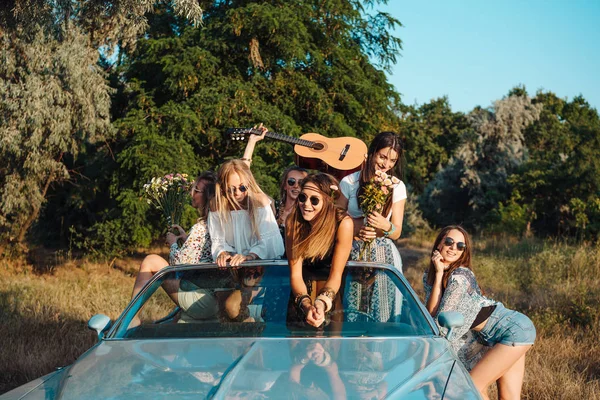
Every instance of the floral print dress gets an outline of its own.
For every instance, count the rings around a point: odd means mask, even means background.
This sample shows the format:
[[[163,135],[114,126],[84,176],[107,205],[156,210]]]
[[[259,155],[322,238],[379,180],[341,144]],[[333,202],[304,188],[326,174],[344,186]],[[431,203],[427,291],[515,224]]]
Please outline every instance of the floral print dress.
[[[186,240],[180,248],[176,242],[170,247],[169,265],[190,264],[196,264],[202,262],[212,262],[211,248],[212,244],[207,225],[206,220],[200,220],[192,227]]]

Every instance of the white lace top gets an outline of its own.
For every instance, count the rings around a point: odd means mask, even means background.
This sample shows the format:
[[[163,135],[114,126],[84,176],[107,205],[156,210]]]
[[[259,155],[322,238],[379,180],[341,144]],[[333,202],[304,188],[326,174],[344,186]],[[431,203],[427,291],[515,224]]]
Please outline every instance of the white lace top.
[[[249,214],[246,210],[240,210],[230,211],[228,220],[221,219],[218,212],[209,212],[208,221],[209,232],[212,242],[212,256],[215,261],[220,253],[224,251],[246,255],[250,253],[254,253],[261,259],[278,259],[282,257],[284,253],[284,244],[270,204],[266,206],[258,208],[258,220],[261,222],[258,228],[260,236],[259,238],[254,237]]]
[[[212,262],[211,249],[211,241],[206,221],[202,220],[193,225],[186,240],[180,248],[176,241],[170,248],[169,261],[169,265],[188,264],[195,264],[201,262]]]
[[[360,207],[358,201],[357,193],[360,186],[360,171],[355,172],[355,173],[348,175],[341,180],[340,185],[340,190],[344,196],[348,199],[348,214],[353,218],[358,218],[364,216],[363,212]],[[392,202],[394,203],[407,198],[407,193],[405,184],[401,181],[393,190],[393,198]],[[391,216],[391,209],[387,217],[388,221]]]
[[[447,286],[443,293],[436,315],[434,316],[437,324],[437,314],[444,311],[456,311],[461,313],[465,319],[465,324],[454,329],[451,344],[460,358],[468,369],[472,366],[473,349],[466,345],[473,341],[472,334],[470,328],[472,324],[475,320],[480,310],[484,307],[496,305],[500,303],[482,295],[474,274],[471,269],[464,267],[458,267],[449,277]],[[432,291],[432,286],[427,283],[428,272],[426,270],[423,276],[423,281],[425,292],[425,302],[427,303]],[[445,333],[446,329],[440,327],[441,331]]]

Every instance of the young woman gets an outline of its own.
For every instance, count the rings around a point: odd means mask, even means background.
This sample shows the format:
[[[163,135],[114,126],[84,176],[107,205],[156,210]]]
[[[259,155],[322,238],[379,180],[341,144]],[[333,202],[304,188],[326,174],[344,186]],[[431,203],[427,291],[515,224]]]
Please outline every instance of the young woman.
[[[335,204],[339,194],[338,182],[333,176],[323,173],[316,173],[307,175],[302,181],[297,199],[297,206],[291,212],[286,221],[286,251],[288,258],[293,303],[304,317],[305,322],[315,327],[321,326],[325,320],[325,315],[332,310],[336,297],[341,285],[342,275],[352,247],[353,225],[351,218]],[[326,271],[327,280],[317,282],[316,289],[318,293],[313,303],[310,293],[313,285],[307,286],[304,273],[319,271]]]
[[[366,241],[371,243],[362,257],[372,261],[382,262],[394,266],[402,274],[402,260],[394,241],[401,236],[404,209],[407,196],[405,184],[401,180],[396,186],[384,205],[381,213],[375,211],[365,216],[360,207],[360,196],[364,193],[365,187],[376,175],[377,170],[396,177],[400,177],[399,162],[403,151],[399,137],[394,132],[382,132],[375,137],[370,145],[366,161],[361,170],[343,178],[340,184],[342,194],[340,205],[348,210],[348,214],[353,218],[355,236],[359,239],[354,241],[351,256],[351,260],[360,260],[362,247]],[[387,274],[378,272],[361,283],[357,281],[351,282],[345,293],[345,308],[369,313],[375,320],[385,322],[400,316],[402,299]],[[367,305],[361,299],[366,291],[373,293],[371,299],[384,298],[386,302],[375,302]],[[355,313],[348,313],[349,321],[355,321],[359,315]]]
[[[369,249],[371,253],[369,260],[383,262],[393,265],[402,273],[402,261],[396,246],[392,241],[399,238],[401,234],[405,202],[407,197],[405,184],[401,181],[394,189],[392,194],[388,199],[381,213],[375,211],[365,216],[360,207],[360,196],[364,193],[364,188],[375,176],[377,170],[393,176],[400,176],[398,160],[402,157],[402,146],[399,138],[394,132],[382,132],[373,139],[369,148],[367,159],[361,170],[343,178],[340,184],[342,194],[340,205],[348,210],[348,214],[353,218],[356,236],[361,240],[354,241],[351,259],[356,260],[358,259],[363,241],[374,241]],[[365,226],[365,219],[368,226]]]
[[[471,267],[471,241],[467,232],[461,226],[449,226],[441,230],[435,241],[429,269],[425,273],[423,279],[426,296],[426,307],[434,318],[442,311],[458,311],[464,316],[465,325],[455,329],[451,343],[465,365],[470,371],[471,376],[482,397],[487,399],[487,387],[496,381],[500,399],[520,399],[525,367],[525,354],[533,345],[536,335],[535,327],[529,318],[518,312],[507,309],[501,303],[483,296]],[[471,352],[468,341],[468,333],[473,333],[476,338],[487,346],[485,351],[476,358]]]
[[[285,237],[285,221],[290,213],[296,205],[296,200],[300,192],[300,185],[303,179],[308,175],[308,171],[306,169],[296,166],[290,166],[283,173],[280,185],[280,198],[276,215],[277,222],[284,237]]]
[[[247,164],[240,160],[231,160],[226,162],[219,168],[214,196],[208,218],[209,231],[212,242],[212,254],[214,261],[223,268],[229,262],[231,266],[236,266],[248,260],[265,259],[280,259],[284,252],[284,245],[272,209],[270,198],[264,194],[256,182]]]
[[[283,237],[285,237],[285,221],[290,212],[296,204],[296,199],[300,190],[299,188],[301,180],[309,173],[306,169],[296,166],[291,166],[286,169],[282,175],[280,186],[280,196],[276,206],[275,216]],[[255,146],[257,142],[263,140],[268,129],[261,124],[255,127],[259,131],[263,133],[259,135],[250,135],[244,153],[242,160],[250,167]]]
[[[179,234],[176,235],[170,232],[166,234],[166,241],[170,248],[169,262],[160,256],[155,254],[147,255],[140,266],[140,269],[133,287],[132,299],[152,277],[157,272],[168,265],[187,264],[193,264],[201,262],[212,262],[211,247],[211,241],[207,226],[208,207],[210,199],[214,196],[216,177],[213,172],[208,171],[199,175],[193,184],[190,190],[190,194],[192,199],[192,206],[198,210],[199,214],[199,218],[196,224],[192,226],[188,235],[185,230],[177,224],[172,227],[177,229]],[[184,242],[180,248],[177,243],[179,238]]]

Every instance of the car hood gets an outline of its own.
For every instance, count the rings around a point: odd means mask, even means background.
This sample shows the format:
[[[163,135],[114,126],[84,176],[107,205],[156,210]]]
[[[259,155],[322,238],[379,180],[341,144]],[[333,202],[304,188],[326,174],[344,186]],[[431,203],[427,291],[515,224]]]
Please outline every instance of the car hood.
[[[135,340],[106,340],[88,351],[70,367],[54,375],[31,391],[25,398],[106,399],[216,398],[220,399],[255,398],[259,399],[288,397],[307,398],[321,397],[328,398],[345,393],[347,398],[375,398],[391,397],[421,399],[444,396],[451,373],[456,387],[449,389],[454,393],[453,398],[469,398],[472,387],[463,368],[458,365],[444,338],[330,338],[256,339],[242,338]]]

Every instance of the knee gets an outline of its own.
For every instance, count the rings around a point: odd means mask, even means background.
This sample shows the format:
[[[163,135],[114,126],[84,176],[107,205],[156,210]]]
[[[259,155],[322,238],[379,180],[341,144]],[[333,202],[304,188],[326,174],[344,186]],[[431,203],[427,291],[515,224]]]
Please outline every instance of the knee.
[[[146,256],[142,262],[140,266],[140,272],[156,272],[164,267],[168,266],[168,262],[163,258],[155,254],[151,254]]]

